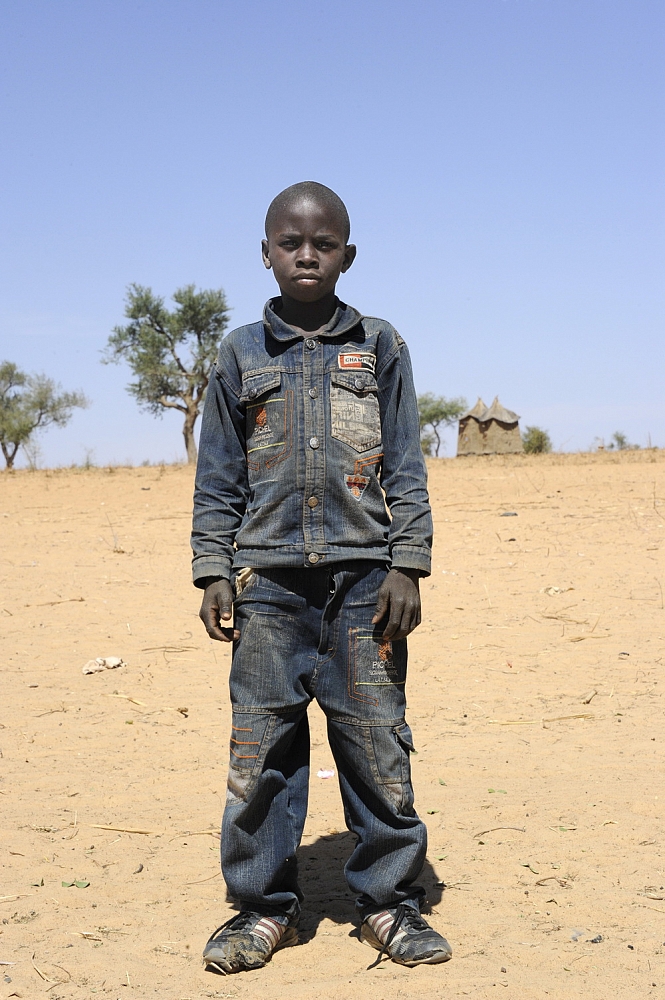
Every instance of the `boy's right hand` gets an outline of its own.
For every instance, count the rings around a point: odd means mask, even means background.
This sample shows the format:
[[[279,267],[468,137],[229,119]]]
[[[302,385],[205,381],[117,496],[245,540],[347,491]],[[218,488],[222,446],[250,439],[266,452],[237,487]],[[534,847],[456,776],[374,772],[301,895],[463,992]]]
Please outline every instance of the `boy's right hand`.
[[[240,632],[230,627],[223,628],[220,623],[232,620],[233,594],[230,582],[226,579],[218,579],[206,584],[202,603],[199,615],[210,638],[225,642],[231,642],[240,638]]]

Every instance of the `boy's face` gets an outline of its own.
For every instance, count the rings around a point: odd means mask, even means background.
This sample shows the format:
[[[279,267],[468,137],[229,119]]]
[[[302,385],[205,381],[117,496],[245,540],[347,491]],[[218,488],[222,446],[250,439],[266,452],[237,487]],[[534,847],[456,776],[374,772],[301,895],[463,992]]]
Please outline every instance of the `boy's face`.
[[[345,232],[335,212],[309,198],[285,206],[275,217],[267,238],[261,242],[264,265],[272,270],[282,293],[302,303],[314,303],[333,292],[340,274],[348,270],[356,255],[356,247],[346,243]]]

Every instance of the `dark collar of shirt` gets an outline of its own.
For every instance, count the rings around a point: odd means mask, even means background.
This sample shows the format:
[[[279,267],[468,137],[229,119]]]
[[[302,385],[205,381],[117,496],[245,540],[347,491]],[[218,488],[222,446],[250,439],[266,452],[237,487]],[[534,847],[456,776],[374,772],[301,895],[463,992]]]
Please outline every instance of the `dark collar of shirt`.
[[[275,310],[280,308],[281,300],[280,296],[268,301],[264,308],[263,321],[265,329],[277,340],[281,342],[298,339],[302,339],[307,335],[284,322]],[[356,309],[338,300],[336,309],[330,321],[317,336],[327,338],[336,337],[347,333],[357,326],[362,317]]]

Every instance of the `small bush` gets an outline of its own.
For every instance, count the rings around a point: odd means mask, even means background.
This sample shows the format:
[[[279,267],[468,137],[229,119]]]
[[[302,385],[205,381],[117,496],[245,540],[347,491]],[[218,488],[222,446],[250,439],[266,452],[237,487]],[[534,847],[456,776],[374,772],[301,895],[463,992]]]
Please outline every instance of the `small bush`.
[[[525,452],[530,454],[549,453],[552,449],[552,444],[548,433],[544,430],[538,427],[532,426],[527,426],[522,436],[523,447]]]
[[[622,432],[616,430],[612,436],[611,444],[607,445],[608,449],[627,450],[635,450],[640,448],[640,445],[631,443],[628,441],[627,436]]]

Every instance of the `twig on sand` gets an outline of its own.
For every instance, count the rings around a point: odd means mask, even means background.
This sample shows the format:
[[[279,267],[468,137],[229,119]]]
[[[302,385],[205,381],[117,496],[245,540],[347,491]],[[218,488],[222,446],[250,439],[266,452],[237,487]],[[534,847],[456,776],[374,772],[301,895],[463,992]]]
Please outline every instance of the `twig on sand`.
[[[156,651],[161,651],[175,653],[190,651],[195,651],[200,648],[197,646],[184,646],[162,645],[164,646],[148,647],[142,649],[143,652]]]
[[[543,886],[549,881],[553,880],[557,882],[561,887],[566,887],[568,884],[568,880],[554,876],[551,876],[540,879],[534,884],[538,886]]]
[[[524,833],[527,831],[524,827],[510,826],[499,826],[494,828],[488,829],[475,834],[473,839],[476,839],[487,834],[498,831],[503,830],[513,830]]]
[[[152,835],[157,835],[157,831],[154,831],[142,829],[119,827],[110,825],[90,824],[85,824],[93,828],[109,831],[133,834]]]
[[[23,606],[27,608],[30,607],[41,607],[54,606],[66,603],[79,602],[84,602],[86,598],[82,597],[74,598],[47,602],[35,604],[27,604]]]
[[[221,871],[218,871],[213,875],[203,879],[185,883],[185,885],[191,885],[200,884],[211,880],[218,877],[221,873]]]
[[[578,719],[591,719],[595,718],[594,713],[577,713],[575,714],[557,717],[536,719],[532,720],[495,720],[493,719],[487,720],[489,724],[504,725],[544,725],[548,723]]]
[[[57,981],[55,981],[46,976],[46,974],[41,971],[37,966],[34,961],[34,953],[33,953],[31,961],[33,968],[37,972],[41,979],[48,983],[54,984],[55,985]]]
[[[487,720],[488,724],[505,725],[528,725],[539,724],[540,720],[497,720],[491,719]]]
[[[115,697],[124,699],[136,705],[140,706],[145,707],[146,703],[134,698],[134,697],[122,694],[116,692],[110,693],[105,692],[104,694],[109,697]]]
[[[552,722],[579,719],[594,719],[595,715],[592,713],[577,713],[575,714],[550,718],[544,718],[540,721],[544,724]]]
[[[208,835],[221,839],[221,834],[219,829],[211,829],[209,830],[190,832],[185,832],[181,834],[178,834],[174,837],[170,838],[170,842],[176,839],[188,838],[193,836]]]

